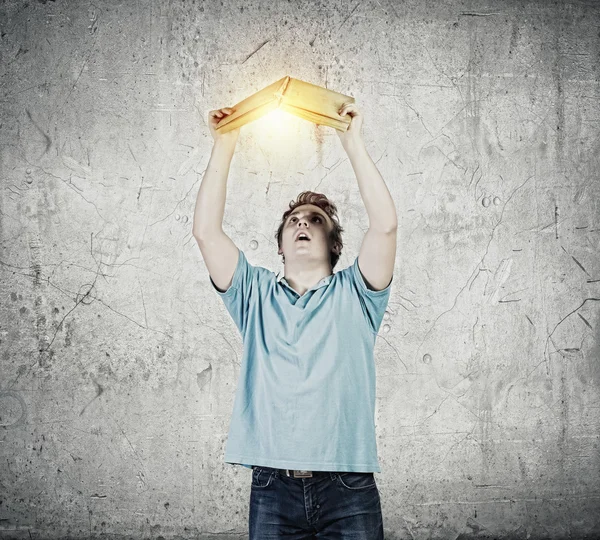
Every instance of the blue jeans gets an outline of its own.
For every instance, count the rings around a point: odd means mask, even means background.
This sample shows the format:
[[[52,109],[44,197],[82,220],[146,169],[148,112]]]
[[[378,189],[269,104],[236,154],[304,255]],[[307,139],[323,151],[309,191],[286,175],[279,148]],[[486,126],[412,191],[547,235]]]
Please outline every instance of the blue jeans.
[[[252,470],[252,479],[249,512],[249,540],[267,540],[285,538],[291,540],[325,539],[384,540],[383,523],[378,489],[372,472],[328,472],[320,473],[310,478],[298,478],[290,477],[274,468],[259,466],[254,466]]]

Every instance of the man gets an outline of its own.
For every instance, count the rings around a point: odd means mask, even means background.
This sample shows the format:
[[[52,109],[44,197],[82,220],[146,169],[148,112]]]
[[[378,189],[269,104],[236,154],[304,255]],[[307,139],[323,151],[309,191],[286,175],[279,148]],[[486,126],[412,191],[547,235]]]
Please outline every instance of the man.
[[[284,276],[279,281],[271,270],[251,264],[222,229],[228,172],[240,129],[220,135],[215,128],[220,119],[234,110],[229,107],[209,112],[209,125],[215,144],[200,188],[195,209],[193,230],[213,284],[243,337],[244,351],[224,461],[252,468],[249,526],[249,540],[285,537],[297,539],[322,538],[384,539],[380,500],[373,472],[379,472],[374,424],[375,384],[374,344],[390,294],[396,250],[397,217],[394,202],[382,178],[366,150],[360,132],[363,118],[355,104],[345,104],[338,113],[352,117],[348,131],[337,133],[353,167],[370,222],[358,256],[352,265],[332,275],[343,245],[335,205],[321,193],[303,192],[284,214],[276,236],[284,264]]]

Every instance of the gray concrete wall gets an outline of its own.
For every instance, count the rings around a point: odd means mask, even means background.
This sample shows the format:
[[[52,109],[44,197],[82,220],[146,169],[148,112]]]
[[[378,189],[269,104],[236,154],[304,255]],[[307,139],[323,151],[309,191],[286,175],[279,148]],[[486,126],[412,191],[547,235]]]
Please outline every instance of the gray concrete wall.
[[[600,157],[600,8],[597,2],[458,1],[254,2],[4,0],[0,5],[0,146],[1,158],[0,225],[0,538],[240,538],[246,535],[251,473],[222,461],[241,357],[242,340],[211,284],[190,227],[195,198],[213,144],[206,123],[208,110],[231,105],[287,74],[352,95],[364,116],[363,137],[397,204],[399,223],[396,273],[389,307],[376,344],[378,449],[383,472],[377,476],[387,538],[600,538],[600,319]],[[346,245],[338,269],[349,265],[357,255],[368,220],[350,164],[333,130],[290,117],[283,126],[270,126],[262,120],[242,128],[229,179],[224,229],[255,264],[282,271],[273,234],[289,201],[305,188],[324,192],[339,205]]]

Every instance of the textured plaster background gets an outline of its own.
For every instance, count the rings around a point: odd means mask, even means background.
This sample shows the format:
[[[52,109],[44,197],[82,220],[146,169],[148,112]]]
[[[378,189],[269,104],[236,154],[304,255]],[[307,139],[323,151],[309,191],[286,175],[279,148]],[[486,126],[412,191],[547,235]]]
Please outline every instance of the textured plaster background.
[[[395,277],[389,307],[376,344],[378,444],[382,473],[377,475],[387,539],[464,538],[600,538],[600,257],[600,7],[597,2],[459,1],[254,2],[3,0],[0,4],[0,232],[0,538],[238,538],[246,535],[251,472],[222,461],[241,357],[242,338],[213,289],[190,227],[194,203],[213,143],[205,121],[208,110],[231,105],[287,74],[354,96],[364,116],[363,137],[398,206],[399,228]],[[243,127],[230,171],[224,229],[254,264],[282,271],[273,234],[289,201],[306,188],[325,193],[339,205],[345,246],[337,271],[349,265],[358,253],[368,220],[351,166],[333,130],[288,116],[281,126],[264,119]]]

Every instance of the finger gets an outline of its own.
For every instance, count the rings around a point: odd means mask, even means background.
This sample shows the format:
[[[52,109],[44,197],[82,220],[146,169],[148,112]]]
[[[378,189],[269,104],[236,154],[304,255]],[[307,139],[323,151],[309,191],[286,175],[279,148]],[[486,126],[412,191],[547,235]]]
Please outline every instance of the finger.
[[[341,107],[339,114],[343,116],[344,115],[350,113],[358,113],[358,111],[356,107],[352,104],[347,104]]]

